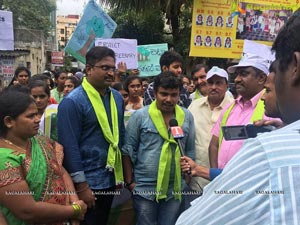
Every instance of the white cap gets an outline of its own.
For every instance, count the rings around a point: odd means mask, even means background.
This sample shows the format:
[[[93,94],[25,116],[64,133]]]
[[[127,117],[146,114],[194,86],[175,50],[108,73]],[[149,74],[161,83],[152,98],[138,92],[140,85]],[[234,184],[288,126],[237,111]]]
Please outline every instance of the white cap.
[[[208,72],[206,77],[206,81],[207,80],[214,76],[215,75],[220,76],[218,77],[226,78],[224,79],[228,80],[228,74],[225,70],[220,68],[216,66],[213,66]]]
[[[267,75],[269,74],[269,69],[270,65],[275,58],[274,54],[271,51],[271,47],[269,46],[254,42],[254,41],[245,40],[244,43],[243,55],[241,59],[237,65],[232,66],[228,67],[227,71],[231,73],[235,72],[236,68],[241,67],[246,67],[251,66],[256,68],[262,71]]]

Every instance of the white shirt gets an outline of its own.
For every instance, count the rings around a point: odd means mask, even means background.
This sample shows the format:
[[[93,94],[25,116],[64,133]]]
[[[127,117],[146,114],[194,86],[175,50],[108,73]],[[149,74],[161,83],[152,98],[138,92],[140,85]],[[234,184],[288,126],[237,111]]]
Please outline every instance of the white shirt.
[[[280,129],[260,135],[256,138],[247,140],[242,148],[231,160],[220,175],[205,187],[203,195],[192,202],[192,206],[187,210],[181,214],[176,224],[179,225],[188,224],[223,225],[234,224],[238,225],[245,224],[269,225],[288,224],[300,224],[300,119],[292,124]]]
[[[208,100],[208,97],[203,97],[199,99],[194,100],[191,104],[188,109],[192,114],[194,118],[196,136],[195,139],[195,161],[200,165],[204,166],[209,167],[208,147],[212,136],[211,131],[214,125],[218,119],[223,109],[229,104],[233,103],[233,97],[226,94],[223,100],[220,105],[211,110]],[[202,188],[209,183],[209,181],[205,179],[198,177],[193,177],[191,182],[189,186],[194,190],[201,191],[199,184]]]

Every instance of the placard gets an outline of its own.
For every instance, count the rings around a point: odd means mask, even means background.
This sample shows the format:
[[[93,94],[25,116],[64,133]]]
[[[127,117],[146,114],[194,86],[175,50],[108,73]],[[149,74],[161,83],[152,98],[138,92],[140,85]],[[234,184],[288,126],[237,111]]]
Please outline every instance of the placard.
[[[167,43],[164,43],[160,44],[138,45],[138,67],[140,74],[139,76],[143,77],[150,76],[154,76],[158,75],[161,71],[159,60],[162,54],[166,51],[168,51],[168,47]]]
[[[51,54],[51,62],[53,66],[62,66],[64,63],[63,52],[59,51],[52,51]]]
[[[137,49],[137,40],[135,39],[123,39],[119,38],[109,39],[96,38],[95,41],[95,46],[102,46],[107,47],[111,49],[115,52],[116,58],[116,65],[120,62],[125,62],[127,67],[127,69],[136,69],[138,68]]]
[[[117,24],[110,18],[108,14],[103,11],[94,0],[89,0],[85,8],[83,15],[78,24],[69,42],[64,50],[75,58],[79,61],[85,64],[85,56],[88,51],[95,45],[95,38],[111,38],[117,26]]]
[[[14,41],[13,22],[13,17],[12,12],[8,11],[0,10],[0,50],[14,50]]]

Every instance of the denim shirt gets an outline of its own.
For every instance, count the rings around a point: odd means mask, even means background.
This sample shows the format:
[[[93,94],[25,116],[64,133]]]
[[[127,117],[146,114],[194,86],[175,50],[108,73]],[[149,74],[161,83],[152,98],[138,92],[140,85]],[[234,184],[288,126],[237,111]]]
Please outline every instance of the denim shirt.
[[[129,155],[131,159],[133,167],[133,177],[136,184],[132,194],[137,194],[150,200],[154,200],[156,192],[157,176],[161,150],[164,143],[164,139],[159,134],[148,113],[149,106],[146,106],[141,109],[133,113],[129,120],[126,128],[125,143],[122,149],[122,155]],[[194,150],[195,146],[195,132],[193,116],[187,109],[183,108],[185,115],[185,119],[182,128],[185,135],[182,140],[184,148],[185,155],[194,158],[195,154]],[[171,166],[170,180],[167,195],[167,200],[171,198],[174,185],[174,177],[175,171],[174,154],[173,155]],[[185,183],[183,178],[181,187],[183,190]],[[172,145],[172,152],[174,153],[176,146]]]
[[[103,189],[111,187],[115,184],[114,174],[106,169],[107,156],[109,145],[105,138],[91,103],[87,95],[82,86],[80,86],[67,95],[59,105],[58,110],[58,137],[59,143],[63,145],[64,149],[64,166],[71,176],[74,183],[77,183],[87,181],[89,185],[92,189]],[[116,103],[118,113],[119,139],[119,144],[120,150],[123,143],[125,130],[123,112],[124,114],[124,104],[122,96],[115,89],[107,89],[107,94],[103,97],[101,96],[108,118],[110,126],[112,126],[110,108],[110,92],[112,92]]]

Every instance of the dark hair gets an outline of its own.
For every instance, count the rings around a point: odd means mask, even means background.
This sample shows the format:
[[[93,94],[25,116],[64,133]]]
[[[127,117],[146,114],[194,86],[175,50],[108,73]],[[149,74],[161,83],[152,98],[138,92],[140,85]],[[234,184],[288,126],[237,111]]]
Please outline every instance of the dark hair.
[[[269,68],[269,72],[272,73],[272,72],[276,73],[277,65],[278,65],[278,61],[273,61],[270,66]]]
[[[220,41],[220,46],[222,46],[222,42],[220,37],[216,37],[214,45],[215,47],[217,43],[218,38]]]
[[[164,71],[154,78],[154,82],[153,87],[155,92],[157,92],[160,86],[161,87],[165,89],[176,89],[178,88],[181,92],[182,87],[182,83],[181,78],[178,78],[173,72],[169,71]]]
[[[54,77],[56,81],[62,73],[67,73],[64,71],[57,71],[54,73]]]
[[[42,87],[47,95],[48,95],[49,98],[50,96],[50,90],[46,82],[47,81],[39,80],[31,80],[28,85],[30,91],[30,93],[32,89],[38,87]]]
[[[20,114],[24,113],[29,106],[30,104],[34,103],[34,99],[28,94],[16,91],[12,91],[11,90],[3,92],[0,96],[0,106],[1,104],[0,111],[0,136],[2,136],[6,134],[7,128],[4,123],[4,118],[7,116],[12,117],[10,118],[16,119]]]
[[[52,79],[54,78],[54,73],[52,71],[46,70],[42,73],[42,74],[47,76]]]
[[[19,92],[27,94],[30,94],[30,91],[28,87],[26,86],[21,85],[19,84],[15,84],[17,85],[13,85],[6,87],[3,91],[3,93],[8,91],[15,92]]]
[[[182,78],[187,78],[189,81],[190,83],[191,79],[190,76],[186,75],[182,75]]]
[[[125,79],[124,84],[124,90],[128,92],[129,93],[128,87],[133,80],[138,80],[141,85],[142,83],[141,78],[135,75],[130,75],[132,76],[129,76]]]
[[[66,80],[70,80],[73,84],[75,89],[77,87],[81,84],[81,80],[78,80],[80,79],[74,76],[70,76],[72,77],[67,77]]]
[[[267,74],[263,71],[257,68],[252,66],[253,70],[254,69],[256,77],[258,77],[262,74],[266,76],[266,80],[267,78]]]
[[[191,73],[192,80],[193,78],[195,73],[199,71],[203,68],[204,68],[206,73],[208,72],[208,67],[204,64],[195,64],[197,65],[193,66]]]
[[[48,79],[50,82],[50,86],[52,90],[54,87],[54,82],[51,77],[50,77],[44,73],[42,74],[37,74],[32,76],[29,80],[29,82],[31,82],[35,80],[41,80],[47,83]]]
[[[112,87],[114,89],[118,91],[123,90],[125,90],[124,85],[125,84],[121,82],[117,82],[113,84]]]
[[[17,68],[14,73],[14,76],[8,85],[8,87],[12,86],[17,77],[20,72],[25,71],[26,71],[30,79],[31,73],[26,67],[22,66],[21,66]]]
[[[178,53],[174,51],[166,51],[161,55],[160,60],[160,64],[161,70],[162,72],[162,67],[165,66],[169,68],[170,65],[175,62],[179,62],[183,64],[183,60],[182,56]]]
[[[216,20],[217,22],[219,20],[217,19],[221,18],[223,24],[223,20],[222,16],[218,16]],[[217,23],[216,21],[216,25]]]
[[[144,81],[150,82],[150,79],[146,77],[141,77],[141,81],[143,82]]]
[[[112,57],[115,61],[115,54],[113,50],[109,48],[100,46],[97,46],[92,48],[87,52],[86,57],[86,64],[90,65],[94,65],[99,61],[106,57]]]
[[[279,64],[278,69],[283,72],[287,70],[288,66],[291,62],[292,61],[294,52],[300,52],[300,17],[299,12],[300,14],[300,8],[294,12],[293,17],[292,15],[283,27],[282,27],[275,40],[272,47],[272,50],[276,52],[276,58],[279,62]]]
[[[23,71],[26,71],[27,75],[28,73],[28,75],[30,79],[31,73],[29,70],[30,69],[25,68],[27,67],[21,66],[19,67],[15,70],[14,77],[17,78],[18,74]]]

